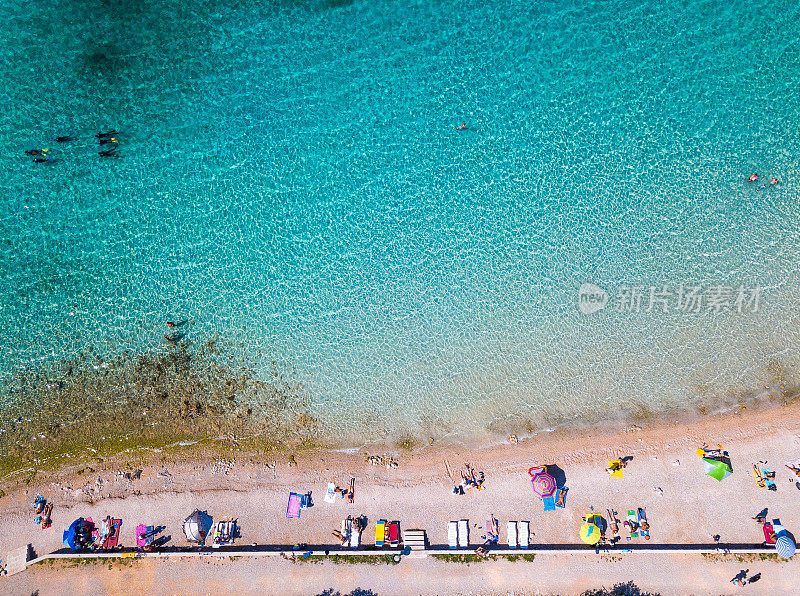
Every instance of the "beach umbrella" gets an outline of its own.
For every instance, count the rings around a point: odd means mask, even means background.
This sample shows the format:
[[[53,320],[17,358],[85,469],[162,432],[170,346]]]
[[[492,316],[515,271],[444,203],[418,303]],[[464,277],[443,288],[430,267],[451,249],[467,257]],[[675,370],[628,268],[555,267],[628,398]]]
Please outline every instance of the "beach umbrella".
[[[531,468],[529,471],[533,488],[533,492],[541,498],[551,497],[555,492],[557,487],[555,478],[548,474],[542,466],[537,468]]]
[[[784,558],[789,559],[795,554],[796,548],[795,542],[783,531],[777,538],[775,545],[775,548],[778,555]]]
[[[580,538],[586,543],[590,545],[596,544],[601,539],[601,532],[598,526],[590,521],[588,521],[582,525],[580,529]]]
[[[730,465],[723,461],[706,458],[702,458],[706,474],[719,481],[721,481],[732,474],[732,469]]]
[[[183,529],[188,541],[203,544],[210,529],[213,521],[211,517],[205,512],[195,510],[190,516],[185,519]]]
[[[78,526],[83,522],[83,518],[78,518],[64,531],[63,536],[63,544],[67,546],[73,550],[77,550],[76,538]]]

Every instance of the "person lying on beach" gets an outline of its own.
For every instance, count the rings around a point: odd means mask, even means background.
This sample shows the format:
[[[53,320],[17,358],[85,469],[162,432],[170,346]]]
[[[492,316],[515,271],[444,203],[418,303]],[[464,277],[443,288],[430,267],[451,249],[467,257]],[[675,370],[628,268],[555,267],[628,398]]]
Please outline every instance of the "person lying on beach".
[[[786,465],[785,467],[789,469],[799,477],[800,477],[800,468],[797,467],[792,465]]]
[[[556,506],[564,507],[565,505],[565,498],[567,493],[567,489],[563,487],[562,487],[558,489],[558,494],[556,502],[555,501]]]
[[[627,466],[627,462],[621,458],[617,458],[619,459],[612,461],[610,467],[606,468],[606,472],[610,474],[614,473],[614,472],[624,468]]]
[[[715,456],[724,456],[725,454],[723,448],[719,443],[716,448],[717,449],[712,449],[708,448],[707,444],[703,444],[702,449],[704,456],[712,455]]]

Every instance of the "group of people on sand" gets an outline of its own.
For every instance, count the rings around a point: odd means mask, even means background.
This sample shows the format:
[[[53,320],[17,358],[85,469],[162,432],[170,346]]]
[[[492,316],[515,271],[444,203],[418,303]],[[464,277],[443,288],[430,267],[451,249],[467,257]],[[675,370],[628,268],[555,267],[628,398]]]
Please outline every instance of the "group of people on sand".
[[[482,491],[484,488],[485,477],[483,472],[476,473],[473,467],[468,462],[465,465],[466,470],[462,470],[460,473],[462,479],[460,483],[453,487],[453,493],[461,495],[465,494],[465,491],[474,488]]]
[[[116,146],[118,143],[116,136],[120,134],[118,131],[110,130],[111,131],[101,132],[93,136],[98,140],[98,143],[101,148],[98,154],[101,158],[110,157],[119,157]],[[41,149],[31,149],[25,150],[25,155],[34,157],[34,163],[51,163],[57,161],[50,153],[50,148],[45,148]],[[77,140],[76,136],[70,135],[59,136],[54,139],[56,143],[65,143]],[[111,148],[105,148],[110,144]]]

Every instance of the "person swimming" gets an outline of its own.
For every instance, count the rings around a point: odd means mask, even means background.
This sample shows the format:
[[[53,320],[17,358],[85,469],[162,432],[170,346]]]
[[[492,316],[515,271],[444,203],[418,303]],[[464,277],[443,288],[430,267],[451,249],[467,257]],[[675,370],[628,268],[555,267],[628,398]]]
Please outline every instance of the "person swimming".
[[[99,139],[99,145],[103,145],[111,143],[118,144],[118,142],[115,137],[111,137],[109,138],[103,138]]]
[[[772,178],[769,183],[770,185],[774,185],[778,184],[778,179],[776,178]]]
[[[104,138],[111,137],[117,134],[120,134],[116,131],[113,130],[106,132],[99,132],[95,137],[99,139]]]
[[[106,150],[98,152],[99,157],[118,157],[120,156],[116,153],[116,149],[109,149],[111,150]]]
[[[462,122],[457,128],[457,130],[468,130],[469,127],[467,126],[465,122]]]
[[[33,160],[35,164],[36,163],[54,162],[56,160],[53,158],[48,157],[44,157],[42,158],[37,158]]]
[[[27,150],[26,149],[25,154],[31,156],[44,156],[49,152],[49,148],[44,148],[46,149],[35,149]]]
[[[755,173],[753,173],[748,179],[749,182],[754,182],[758,180],[758,175]]]
[[[65,142],[74,141],[76,137],[70,136],[60,136],[55,139],[56,142]]]

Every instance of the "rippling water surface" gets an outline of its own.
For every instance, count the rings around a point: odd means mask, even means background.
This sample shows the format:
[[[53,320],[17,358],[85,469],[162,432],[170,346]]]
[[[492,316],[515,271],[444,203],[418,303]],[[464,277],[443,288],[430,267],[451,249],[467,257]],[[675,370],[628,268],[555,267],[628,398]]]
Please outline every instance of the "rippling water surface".
[[[467,2],[198,2],[108,2],[0,4],[0,87],[3,194],[0,206],[0,368],[5,376],[87,350],[108,354],[165,350],[166,320],[188,320],[179,331],[197,343],[219,334],[267,371],[273,359],[294,370],[328,435],[349,443],[411,434],[472,437],[530,430],[566,421],[644,416],[676,408],[718,407],[769,387],[792,391],[798,362],[798,129],[800,125],[800,11],[794,2]],[[707,302],[715,285],[723,312],[676,309],[680,286],[700,286]],[[611,296],[605,309],[587,316],[578,310],[578,287],[592,282]],[[110,128],[119,130],[119,159],[99,159],[93,133]],[[23,149],[50,147],[55,163],[34,164]],[[630,286],[643,293],[631,312],[616,309]],[[648,313],[651,286],[674,294]],[[760,301],[735,302],[740,285]],[[75,133],[76,142],[56,144],[53,137]],[[775,176],[777,186],[758,187]]]

